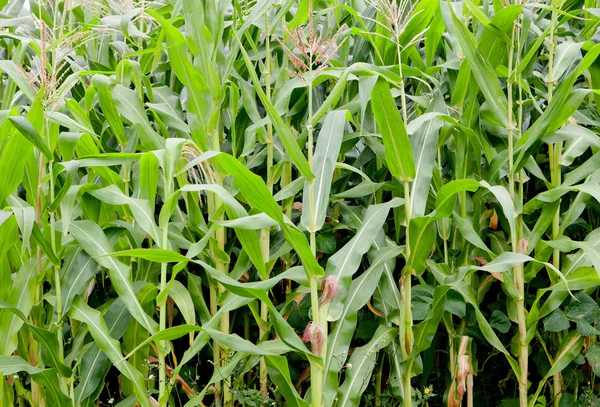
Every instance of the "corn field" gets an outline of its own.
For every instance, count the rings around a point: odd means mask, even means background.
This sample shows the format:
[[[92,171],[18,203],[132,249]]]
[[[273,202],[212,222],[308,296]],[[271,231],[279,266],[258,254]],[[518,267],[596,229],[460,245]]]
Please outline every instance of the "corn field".
[[[600,0],[0,0],[0,407],[67,407],[282,406],[293,407],[492,406],[545,407],[600,406]]]

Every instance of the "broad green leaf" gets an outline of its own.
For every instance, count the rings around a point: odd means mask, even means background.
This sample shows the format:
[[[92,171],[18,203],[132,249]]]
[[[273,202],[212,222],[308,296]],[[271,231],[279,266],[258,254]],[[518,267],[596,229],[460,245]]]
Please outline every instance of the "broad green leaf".
[[[236,334],[225,334],[217,330],[209,328],[203,328],[215,341],[221,345],[241,353],[250,353],[255,355],[268,356],[276,356],[291,350],[291,349],[282,343],[278,344],[274,343],[274,341],[261,342],[258,346],[249,341],[242,338]]]
[[[0,69],[5,73],[16,83],[19,88],[27,97],[30,101],[34,101],[36,98],[36,93],[37,93],[19,67],[14,61],[4,59],[0,61]]]
[[[248,170],[232,156],[224,154],[220,154],[212,158],[229,173],[234,179],[241,192],[249,203],[269,216],[282,226],[286,239],[294,249],[300,257],[307,272],[313,275],[323,275],[323,270],[312,254],[305,235],[296,229],[286,224],[285,224],[283,215],[279,206],[274,199],[262,179]]]
[[[171,250],[152,248],[154,249],[134,249],[126,250],[109,254],[109,256],[118,257],[134,257],[144,259],[153,262],[159,263],[168,262],[175,263],[182,262],[186,262],[190,260],[190,259],[182,255]]]
[[[17,116],[15,117],[10,117],[8,118],[19,132],[50,160],[54,159],[53,158],[52,153],[50,149],[46,143],[41,137],[31,123],[24,117]]]
[[[309,403],[301,398],[293,384],[290,375],[288,363],[285,356],[266,356],[265,361],[271,380],[277,385],[278,389],[286,399],[286,403],[291,407],[308,407]]]
[[[326,116],[323,126],[319,134],[313,158],[312,169],[315,177],[314,179],[305,181],[303,196],[303,208],[307,208],[302,213],[302,224],[308,230],[315,232],[321,230],[325,221],[327,210],[329,203],[331,187],[336,162],[339,154],[346,121],[346,111],[333,111]]]
[[[403,205],[404,201],[400,198],[395,198],[384,204],[373,205],[367,208],[361,227],[353,238],[336,253],[329,258],[325,272],[326,278],[332,279],[337,286],[337,292],[332,301],[329,307],[328,316],[328,321],[336,321],[341,317],[343,306],[346,300],[352,279],[352,277],[360,265],[363,256],[369,249],[378,235],[386,219],[390,209]]]
[[[356,327],[358,311],[362,308],[373,294],[388,262],[392,258],[399,255],[404,249],[400,247],[389,247],[380,251],[368,269],[359,277],[353,281],[350,288],[339,319],[334,329],[328,337],[328,344],[324,367],[325,375],[324,405],[329,406],[333,403],[338,387],[338,375],[344,365],[350,344]]]
[[[75,395],[74,400],[77,405],[92,395],[103,382],[111,366],[111,362],[106,355],[95,342],[82,357],[80,360],[80,379],[78,384],[74,390]],[[113,302],[104,315],[104,319],[108,328],[108,332],[113,339],[118,340],[123,336],[131,317],[124,304],[119,298]]]
[[[432,177],[432,173],[437,153],[438,135],[443,123],[440,119],[434,117],[423,125],[414,133],[410,139],[415,161],[415,177],[411,187],[411,198],[410,202],[411,206],[410,211],[411,217],[419,217],[424,215]]]
[[[586,352],[585,356],[593,371],[597,376],[600,374],[600,345],[597,341],[596,343],[592,344]]]
[[[580,54],[581,46],[582,48],[583,43],[578,43],[570,41],[564,41],[556,47],[556,51],[555,59],[552,72],[552,76],[553,80],[559,80],[566,71],[571,67],[575,60]]]
[[[408,136],[399,112],[386,81],[380,77],[373,88],[371,95],[371,101],[374,116],[382,135],[385,148],[385,155],[387,164],[392,175],[405,182],[411,181],[414,179],[416,171],[412,150]]]
[[[0,356],[0,372],[4,375],[11,375],[20,372],[26,372],[31,375],[38,373],[45,370],[31,365],[25,360],[22,357],[14,355],[16,356]]]
[[[47,112],[46,115],[48,121],[58,124],[67,128],[71,130],[79,132],[83,134],[89,134],[95,138],[99,137],[94,132],[93,128],[87,126],[86,123],[80,123],[65,114],[55,111],[53,112]]]
[[[425,263],[431,253],[435,240],[435,227],[434,218],[430,217],[419,217],[417,218],[411,218],[409,226],[409,237],[410,253],[406,267],[409,274],[415,273],[417,275],[421,275],[425,268]]]
[[[570,325],[569,321],[565,315],[560,309],[556,309],[549,315],[543,320],[544,330],[548,332],[560,332],[569,329]]]
[[[141,306],[134,292],[131,277],[131,269],[121,262],[108,255],[115,251],[100,227],[96,224],[89,220],[74,221],[70,228],[70,232],[85,251],[99,264],[107,269],[113,285],[119,295],[123,300],[132,316],[150,332],[155,333],[159,325],[148,316]]]
[[[29,374],[35,382],[44,386],[47,390],[46,395],[48,403],[54,403],[51,405],[70,405],[72,402],[67,395],[62,392],[54,369],[43,369],[32,366],[29,363],[19,356],[0,356],[0,372],[6,376],[15,374],[21,372],[25,372]]]
[[[576,332],[570,332],[562,341],[559,351],[555,357],[550,369],[546,375],[540,382],[537,390],[531,399],[529,406],[533,407],[547,380],[555,374],[560,372],[564,369],[580,354],[580,350],[583,344],[583,338]]]
[[[88,193],[103,202],[113,205],[128,205],[136,221],[149,236],[156,242],[160,242],[160,232],[155,222],[151,205],[147,200],[132,198],[124,194],[119,188],[114,185],[109,185],[107,187],[90,191]]]
[[[229,192],[219,185],[209,185],[211,184],[197,185],[190,184],[182,187],[180,191],[210,191],[218,195],[224,204],[229,219],[234,220],[247,217],[247,212],[243,207]],[[236,233],[246,253],[250,258],[262,277],[266,278],[267,274],[259,244],[257,233],[253,230],[247,230],[243,228],[236,228]]]
[[[432,18],[434,14],[438,9],[439,3],[434,0],[425,0],[416,4],[411,14],[407,19],[408,21],[398,40],[402,47],[406,47],[421,35],[423,35],[429,27]]]
[[[347,84],[349,73],[349,71],[345,71],[340,77],[336,84],[323,103],[314,114],[312,124],[314,127],[327,112],[331,108],[336,105],[339,100],[343,94]]]
[[[451,215],[456,202],[456,196],[459,192],[468,191],[472,192],[477,190],[480,186],[478,181],[467,179],[463,179],[459,180],[455,180],[443,185],[441,189],[438,191],[436,199],[436,217],[445,218]]]
[[[369,343],[357,349],[353,352],[348,365],[350,366],[346,373],[346,377],[338,392],[338,401],[336,405],[341,407],[356,406],[360,406],[361,395],[365,391],[371,375],[376,363],[378,352],[388,346],[397,335],[397,328],[393,328],[382,325],[380,325]]]
[[[22,136],[20,131],[18,132],[12,132],[7,141],[5,141],[2,147],[2,155],[0,159],[0,173],[7,175],[0,177],[0,204],[4,204],[6,198],[14,192],[22,181],[25,173],[25,167],[27,158],[31,156],[33,151],[33,145],[26,137]],[[42,114],[41,110],[42,108],[39,103],[35,103],[30,109],[27,122],[31,123],[32,117]],[[37,130],[37,122],[33,127]]]
[[[278,225],[278,223],[267,215],[263,213],[259,213],[261,214],[252,215],[241,218],[230,220],[218,221],[217,224],[227,227],[234,228],[238,228],[252,230],[260,230],[264,228],[274,227]]]
[[[556,91],[551,101],[541,117],[521,136],[516,145],[517,149],[514,154],[518,156],[515,162],[515,168],[518,169],[522,167],[526,158],[530,153],[534,149],[539,145],[541,138],[548,132],[552,132],[558,130],[570,116],[571,112],[565,117],[564,113],[568,110],[565,106],[572,95],[573,91],[573,85],[578,77],[597,59],[600,54],[600,44],[596,44],[587,53],[582,60],[572,72],[565,78]]]
[[[92,83],[97,91],[99,101],[103,114],[107,121],[119,144],[123,146],[127,144],[128,138],[121,118],[113,101],[111,93],[111,85],[109,78],[103,75],[95,75],[92,79]]]
[[[169,180],[174,177],[181,157],[181,152],[185,142],[185,139],[177,138],[170,138],[165,141],[165,145],[164,154],[161,154],[159,158],[159,162],[163,170],[165,179]]]
[[[414,341],[413,350],[409,358],[413,358],[430,347],[434,336],[437,331],[439,323],[445,310],[445,306],[447,298],[447,294],[450,287],[448,286],[441,285],[436,287],[433,296],[433,301],[431,305],[431,309],[425,319],[421,322],[413,327],[413,335]]]
[[[91,167],[100,167],[121,165],[130,163],[139,159],[142,155],[135,153],[106,153],[97,155],[93,156],[85,156],[73,161],[75,163],[80,166]]]
[[[468,62],[475,80],[485,99],[493,113],[496,119],[502,126],[506,127],[508,122],[507,103],[506,98],[499,81],[493,69],[477,48],[477,44],[475,39],[460,20],[454,14],[452,15],[453,25],[457,39]]]
[[[476,313],[476,317],[480,330],[487,341],[495,348],[505,355],[515,374],[518,378],[520,375],[520,369],[518,363],[510,354],[506,349],[489,324],[489,323],[481,311],[473,295],[470,287],[465,282],[461,282],[456,285],[452,286],[452,289],[458,292],[464,298],[466,302],[472,305]]]
[[[150,202],[152,210],[156,200],[156,196],[158,185],[158,160],[153,153],[146,153],[139,159],[138,198],[147,200]]]
[[[139,403],[145,407],[151,407],[152,405],[147,395],[142,374],[125,360],[123,360],[119,342],[111,337],[107,326],[100,312],[88,306],[81,297],[76,297],[74,301],[70,312],[71,318],[75,319],[86,324],[94,340],[119,371],[133,382],[136,395]]]
[[[0,302],[0,309],[8,310],[13,313],[24,322],[32,335],[41,346],[44,359],[64,377],[71,377],[72,373],[71,369],[60,360],[59,344],[56,333],[34,325],[30,324],[24,314],[19,309],[1,301]]]
[[[147,149],[158,149],[164,146],[165,142],[152,127],[148,119],[143,105],[139,98],[138,94],[134,91],[121,85],[116,85],[112,88],[111,93],[115,106],[122,116],[131,122],[135,127],[142,143]]]
[[[209,145],[208,133],[210,129],[208,122],[212,111],[212,99],[210,90],[205,77],[201,75],[188,59],[188,53],[186,40],[182,33],[169,22],[153,10],[150,10],[150,14],[160,23],[164,31],[168,46],[168,53],[173,71],[177,77],[184,85],[188,90],[189,99],[187,107],[190,127],[194,141],[205,150]],[[202,63],[208,62],[205,58]],[[195,44],[199,46],[202,44]]]
[[[52,369],[46,369],[33,375],[31,379],[43,386],[46,390],[45,396],[46,400],[49,405],[71,405],[72,401],[61,389],[56,372]]]
[[[187,290],[183,284],[176,280],[170,285],[168,292],[168,294],[173,300],[177,306],[183,317],[187,325],[195,325],[196,321],[194,305],[192,298],[190,294]]]
[[[28,315],[34,304],[34,294],[36,287],[36,260],[31,260],[23,265],[16,274],[8,291],[8,295],[5,302],[9,305],[17,309],[24,315]],[[11,356],[17,347],[18,341],[17,334],[25,322],[9,309],[0,309],[0,342],[0,354],[3,356]]]
[[[22,234],[22,239],[25,246],[29,249],[31,248],[30,239],[32,232],[35,219],[35,209],[29,205],[29,204],[18,197],[14,196],[9,196],[6,201],[11,207],[16,219]]]

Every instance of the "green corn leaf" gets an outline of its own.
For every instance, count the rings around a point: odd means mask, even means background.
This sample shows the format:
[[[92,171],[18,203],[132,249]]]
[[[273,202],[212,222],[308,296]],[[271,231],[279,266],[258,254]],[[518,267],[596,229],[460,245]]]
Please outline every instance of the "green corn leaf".
[[[74,390],[75,396],[74,400],[77,405],[92,395],[102,384],[111,366],[111,362],[96,342],[90,346],[89,351],[85,353],[81,359],[80,372],[80,381]],[[118,299],[113,302],[104,315],[104,318],[110,335],[113,339],[118,340],[123,336],[131,317],[122,300]]]
[[[34,294],[36,287],[35,275],[36,269],[35,259],[26,263],[20,268],[10,286],[10,290],[7,291],[6,303],[15,308],[23,315],[28,315],[34,304]],[[2,356],[8,356],[12,355],[18,344],[18,332],[25,322],[9,309],[0,309],[0,341],[1,346],[0,350]]]
[[[99,102],[105,117],[109,124],[111,129],[114,133],[119,144],[123,146],[127,144],[128,138],[122,120],[112,99],[111,90],[111,84],[107,76],[101,75],[94,75],[92,82],[98,94]]]
[[[33,145],[26,137],[22,136],[20,131],[18,132],[13,132],[5,143],[2,148],[2,155],[0,159],[0,170],[2,174],[6,174],[6,176],[0,178],[0,204],[4,204],[7,197],[12,194],[22,181],[24,176],[26,160],[33,153]],[[41,111],[42,107],[39,103],[35,103],[31,108],[27,119],[43,114]],[[37,131],[37,122],[33,127]],[[28,120],[29,124],[32,121]]]
[[[110,334],[107,326],[99,311],[95,310],[87,305],[81,297],[76,297],[73,302],[72,309],[70,313],[71,317],[86,324],[95,341],[98,345],[119,371],[134,383],[134,388],[139,403],[145,407],[149,407],[152,405],[148,397],[141,373],[126,361],[122,360],[122,356],[119,342],[112,338]]]
[[[160,232],[155,222],[153,215],[153,211],[149,201],[145,200],[132,198],[126,195],[117,187],[113,185],[103,188],[89,191],[90,194],[101,201],[113,205],[128,205],[134,217],[145,232],[156,242],[160,241]]]
[[[478,50],[476,40],[457,17],[453,14],[452,18],[457,40],[458,40],[468,62],[475,80],[484,97],[495,117],[502,126],[506,127],[508,122],[506,97],[503,91],[496,75],[493,69]]]
[[[141,141],[144,146],[149,149],[158,149],[165,145],[164,139],[161,138],[152,127],[148,119],[143,105],[136,92],[121,85],[115,85],[111,91],[112,99],[117,110],[136,127]]]
[[[14,61],[8,60],[0,60],[0,69],[5,73],[16,83],[19,88],[27,97],[31,102],[36,98],[36,91],[22,74],[22,72],[19,67]]]
[[[132,316],[150,332],[156,332],[158,324],[150,318],[143,309],[135,295],[131,279],[131,270],[128,266],[109,256],[114,250],[100,227],[91,221],[87,220],[78,221],[71,223],[70,232],[85,251],[99,264],[104,267],[109,271],[109,275],[116,291],[123,300]]]
[[[378,351],[388,346],[396,336],[398,331],[397,328],[393,328],[381,325],[374,334],[373,338],[370,342],[354,351],[349,362],[349,369],[345,380],[338,392],[338,406],[359,406],[361,396],[365,389],[376,363]]]
[[[269,118],[278,134],[281,141],[290,157],[302,175],[308,180],[312,180],[314,176],[307,161],[288,126],[287,126],[266,96],[260,85],[260,82],[256,74],[250,58],[244,48],[240,45],[240,49],[257,94],[267,112]],[[239,38],[236,38],[238,42],[239,44]]]
[[[401,247],[390,247],[382,249],[368,269],[359,277],[353,281],[351,286],[338,322],[328,338],[328,345],[324,368],[326,386],[323,395],[323,403],[327,406],[332,404],[337,392],[338,384],[338,375],[344,365],[353,334],[356,328],[358,310],[362,308],[373,294],[389,260],[398,255],[405,249]]]
[[[293,384],[290,375],[288,363],[285,356],[266,356],[265,361],[269,372],[269,376],[278,387],[279,390],[286,399],[287,404],[291,407],[308,407],[309,403],[301,398]]]
[[[313,158],[313,170],[315,177],[314,179],[305,181],[303,197],[303,207],[312,210],[304,210],[302,213],[302,224],[307,230],[318,231],[323,227],[330,198],[331,185],[335,168],[335,164],[340,151],[346,120],[346,111],[333,111],[326,116],[323,126],[319,134]],[[311,198],[315,202],[310,202]]]
[[[46,143],[41,137],[31,123],[24,117],[10,117],[8,118],[18,131],[49,159],[52,160],[53,158],[52,153],[50,149]]]
[[[414,273],[420,276],[423,272],[425,267],[425,263],[431,253],[435,239],[435,225],[432,217],[419,217],[417,218],[411,218],[409,228],[409,242],[411,250],[407,265],[408,273]]]
[[[405,202],[400,198],[396,198],[385,204],[372,205],[366,210],[362,225],[353,238],[341,249],[328,259],[325,275],[329,278],[334,280],[337,285],[337,293],[329,307],[328,320],[335,321],[339,319],[342,312],[343,305],[346,300],[353,275],[357,270],[361,262],[363,256],[369,249],[377,237],[390,210],[403,204]]]
[[[371,101],[374,116],[382,135],[385,148],[385,153],[386,161],[392,175],[405,182],[412,181],[415,176],[415,164],[409,139],[398,110],[388,86],[387,82],[380,77],[373,88],[371,95]]]

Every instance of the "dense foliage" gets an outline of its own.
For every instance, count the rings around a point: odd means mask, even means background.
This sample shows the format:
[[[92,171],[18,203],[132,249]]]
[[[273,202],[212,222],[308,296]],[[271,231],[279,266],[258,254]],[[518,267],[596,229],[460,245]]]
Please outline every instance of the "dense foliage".
[[[600,2],[596,0],[553,0],[547,3],[509,0],[0,0],[0,373],[0,406],[251,406],[328,407],[412,405],[558,407],[599,405],[596,375],[600,377],[600,255]]]

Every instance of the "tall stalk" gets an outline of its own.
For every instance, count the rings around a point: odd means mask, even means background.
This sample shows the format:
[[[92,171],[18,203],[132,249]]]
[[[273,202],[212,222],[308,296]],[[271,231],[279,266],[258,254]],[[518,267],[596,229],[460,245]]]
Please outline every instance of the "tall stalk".
[[[322,345],[320,349],[316,349],[313,345],[313,352],[316,350],[319,356],[326,354],[327,338],[327,325],[326,316],[320,314],[322,312],[319,301],[318,276],[312,276],[310,280],[310,291],[312,318],[312,327],[308,329],[314,329],[315,335],[322,335]],[[309,167],[312,173],[313,167],[314,143],[313,110],[313,78],[314,74],[313,67],[314,56],[312,46],[309,52],[308,65],[309,69],[308,90],[308,109],[306,129],[308,134],[307,147],[307,159]],[[322,407],[324,372],[323,367],[311,361],[310,367],[311,379],[311,403],[312,407]],[[314,179],[309,181],[308,185],[309,205],[309,226],[308,231],[310,235],[310,246],[312,254],[316,258],[317,251],[316,244],[316,225],[315,214]],[[309,7],[309,20],[311,35],[313,35],[313,20],[312,11],[313,9],[312,0],[310,0]]]
[[[229,376],[223,379],[223,386],[221,390],[223,405],[228,406],[232,404],[231,385],[231,377]],[[216,229],[215,234],[218,249],[223,253],[225,249],[226,237],[226,229],[222,227]],[[224,312],[220,321],[220,331],[224,334],[229,334],[230,326],[230,316],[229,312]],[[228,264],[217,258],[216,270],[224,274],[228,274]],[[213,149],[216,151],[220,151],[220,135],[217,130],[213,135]],[[222,203],[220,198],[214,193],[214,207],[216,211],[219,210]],[[223,185],[223,176],[215,172],[215,177],[218,185]],[[225,288],[219,284],[219,293],[221,294],[225,292]],[[217,220],[224,220],[224,215],[222,213]],[[221,358],[219,366],[224,366],[223,364],[222,355],[220,355]]]
[[[321,407],[322,400],[324,373],[323,368],[315,363],[311,361],[311,403],[312,407]],[[320,312],[318,286],[317,276],[313,276],[310,280],[310,287],[312,318],[312,322],[316,329],[321,330],[326,323],[321,323]],[[311,172],[313,168],[313,128],[312,121],[313,115],[312,108],[312,99],[313,95],[312,88],[312,76],[308,85],[308,122],[307,126],[308,138],[308,150],[307,159]],[[315,204],[314,199],[314,179],[309,182],[309,201],[310,221],[310,246],[313,256],[316,256]],[[324,344],[320,354],[325,354],[326,338],[325,330],[323,332]],[[313,57],[312,52],[310,57],[311,67]]]
[[[519,364],[520,370],[519,393],[520,407],[527,407],[527,399],[528,353],[527,334],[526,315],[524,299],[524,286],[525,282],[523,265],[518,265],[513,268],[513,276],[514,284],[519,296],[516,302],[519,336]],[[515,188],[514,151],[514,136],[513,108],[514,52],[514,41],[517,28],[515,23],[511,31],[511,42],[509,46],[508,59],[508,65],[507,96],[508,104],[507,113],[508,129],[507,127],[508,137],[509,173],[509,192],[513,202],[521,197],[521,194],[516,194]],[[517,230],[512,231],[511,242],[513,252],[517,253],[520,252],[519,242],[521,237],[522,222],[522,218],[519,214],[517,221]]]
[[[404,314],[404,322],[405,326],[404,335],[404,345],[407,357],[412,352],[412,312],[411,305],[412,307],[411,277],[412,275],[411,270],[407,269],[403,277]],[[409,182],[404,182],[405,209],[406,219],[406,258],[410,259],[409,227],[411,215],[410,206],[410,191]],[[410,376],[408,371],[405,385],[410,389]]]
[[[405,85],[403,73],[402,64],[401,47],[399,42],[399,38],[396,38],[396,47],[398,59],[398,65],[400,81],[401,104],[402,110],[402,116],[405,127],[408,124],[406,98]]]
[[[266,88],[265,92],[267,99],[271,103],[271,65],[270,42],[269,20],[267,11],[265,15],[265,43],[266,57],[265,66]],[[267,186],[270,193],[273,194],[273,177],[272,173],[273,161],[273,127],[271,121],[267,125],[267,138],[266,142],[267,154],[266,162],[267,176]],[[263,261],[266,266],[269,262],[270,252],[270,228],[268,227],[261,230],[260,244]],[[260,388],[262,396],[266,397],[268,393],[268,388],[267,377],[268,373],[266,363],[264,357],[260,360],[259,372]],[[261,302],[261,308],[260,315],[262,320],[266,321],[268,317],[267,303]],[[266,340],[266,327],[262,324],[259,325],[259,335],[261,340]]]
[[[166,371],[166,366],[165,362],[167,345],[166,341],[161,341],[158,354],[159,358],[159,406],[162,407],[167,405],[168,396],[166,394],[166,382],[167,378]],[[167,298],[165,297],[159,307],[160,307],[159,316],[159,321],[160,331],[167,329]],[[163,292],[167,287],[167,263],[161,263],[160,291]],[[168,251],[168,237],[169,221],[163,226],[162,235],[161,248]],[[168,197],[171,195],[172,185],[172,179],[169,177],[165,177],[164,184],[165,196]]]
[[[412,317],[412,289],[411,284],[412,270],[407,268],[402,277],[402,292],[404,303],[403,317],[404,323],[403,336],[403,348],[407,358],[411,353],[413,344],[412,333],[413,318]],[[404,189],[404,200],[406,229],[405,232],[405,250],[407,262],[410,257],[410,245],[409,234],[411,214],[410,181],[403,181]],[[402,66],[402,60],[401,47],[399,41],[399,37],[395,39],[398,62],[398,67],[400,79],[401,108],[402,112],[403,125],[406,127],[408,123],[407,114],[405,85]],[[405,372],[403,387],[404,387],[404,396],[403,405],[406,407],[412,406],[412,393],[411,378],[412,360],[408,360],[408,367]]]
[[[562,7],[562,0],[552,1],[551,22],[551,26],[549,34],[548,73],[548,78],[547,82],[548,86],[547,107],[552,99],[556,79],[553,73],[554,69],[556,46],[556,40],[555,31],[557,23],[558,15],[555,10],[555,7]],[[562,142],[548,145],[551,179],[551,184],[553,188],[561,186],[561,159],[563,146]],[[553,399],[554,407],[558,407],[560,401],[562,390],[562,381],[560,372],[553,375]],[[556,239],[560,237],[560,203],[552,219],[552,239]],[[557,249],[553,249],[552,263],[555,268],[560,270],[560,251]]]

